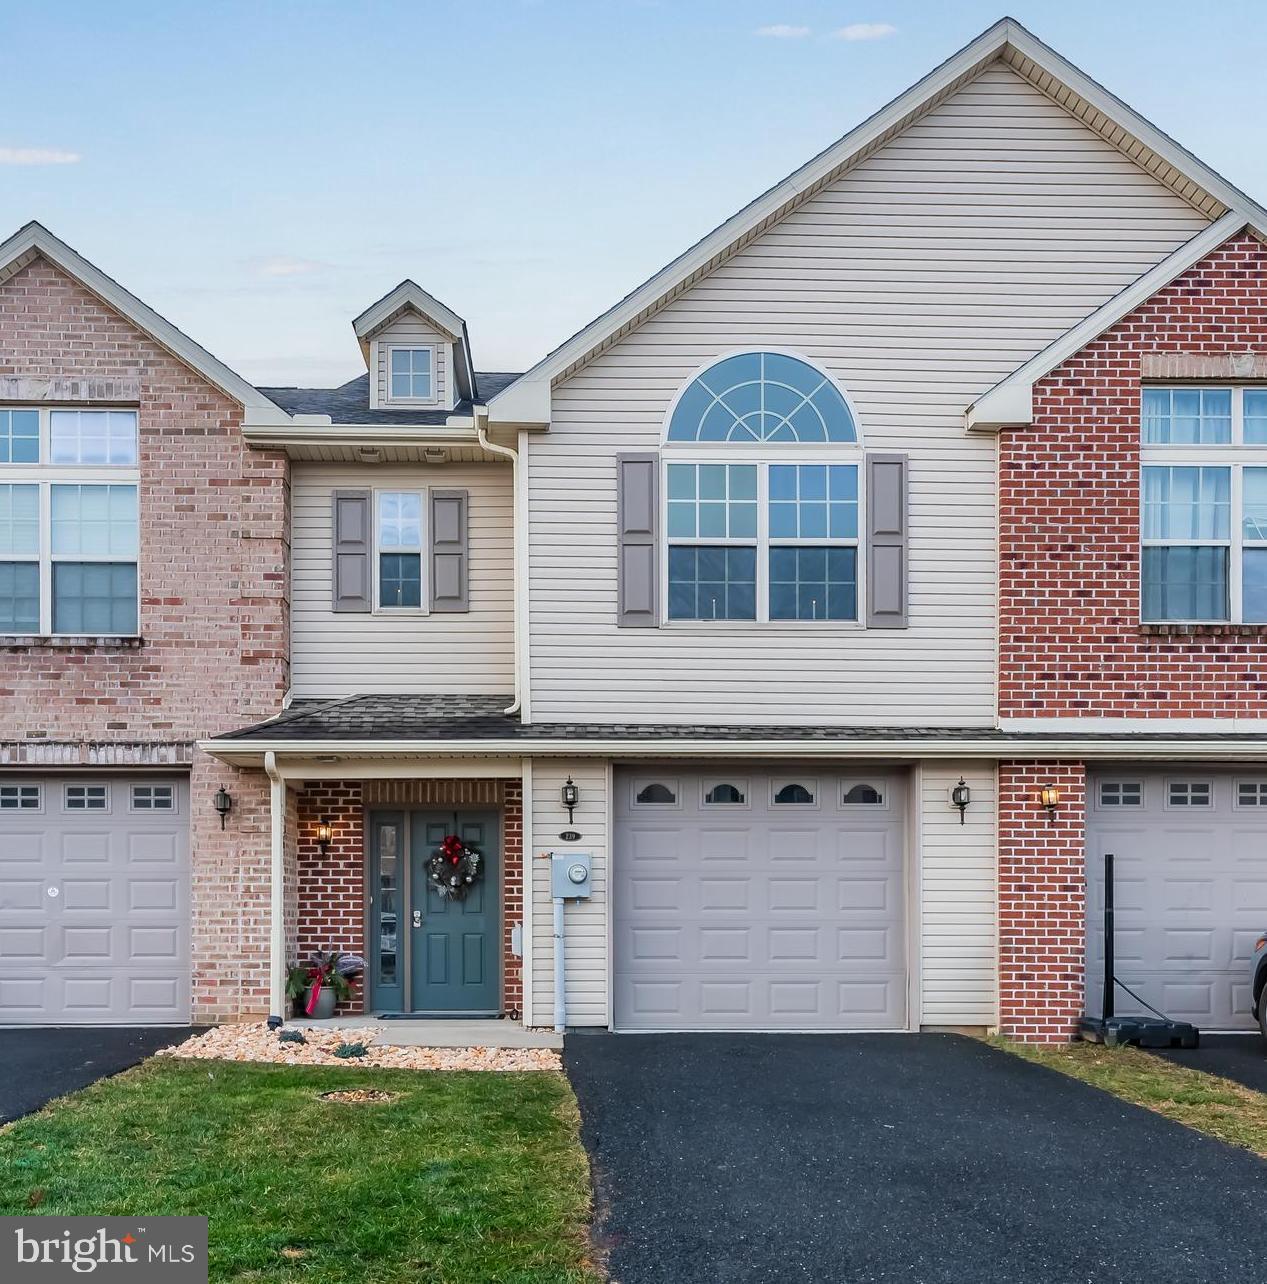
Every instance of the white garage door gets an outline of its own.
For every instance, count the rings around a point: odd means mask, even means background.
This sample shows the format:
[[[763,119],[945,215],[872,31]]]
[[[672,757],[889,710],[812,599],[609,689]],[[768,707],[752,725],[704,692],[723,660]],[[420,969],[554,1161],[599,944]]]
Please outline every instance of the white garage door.
[[[67,777],[43,778],[0,776],[0,1024],[131,1024],[187,1022],[190,1015],[188,793],[185,781],[172,778]]]
[[[907,985],[903,843],[906,789],[901,775],[807,771],[774,775],[736,769],[707,773],[665,769],[616,772],[614,816],[614,990],[616,1027],[625,1030],[828,1030],[905,1028]]]
[[[1115,975],[1149,1003],[1171,1017],[1189,1021],[1208,1031],[1251,1028],[1249,960],[1253,942],[1267,927],[1267,773],[1191,769],[1133,770],[1128,768],[1094,774],[1090,780],[1088,810],[1089,861],[1087,1011],[1099,1013],[1102,983],[1103,855],[1109,851],[1115,855]],[[1142,1011],[1119,987],[1115,1002],[1119,1014]]]

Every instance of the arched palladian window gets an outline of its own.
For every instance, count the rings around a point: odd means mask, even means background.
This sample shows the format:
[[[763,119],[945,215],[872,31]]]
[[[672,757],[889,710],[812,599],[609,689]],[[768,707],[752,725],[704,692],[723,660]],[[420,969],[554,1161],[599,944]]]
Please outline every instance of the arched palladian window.
[[[857,443],[854,419],[843,396],[828,377],[803,360],[782,353],[750,352],[727,356],[698,375],[680,396],[672,413],[667,438],[668,442],[708,442]]]
[[[828,375],[799,356],[756,350],[726,356],[700,372],[681,393],[670,414],[665,437],[665,471],[668,616],[670,620],[849,621],[858,619],[858,591],[861,451],[856,421],[843,393]]]

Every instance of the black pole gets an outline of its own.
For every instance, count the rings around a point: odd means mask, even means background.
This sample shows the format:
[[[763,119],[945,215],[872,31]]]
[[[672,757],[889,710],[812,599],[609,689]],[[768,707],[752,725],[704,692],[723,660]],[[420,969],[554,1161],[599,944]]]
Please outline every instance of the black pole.
[[[1104,858],[1104,970],[1102,1008],[1102,1017],[1106,1022],[1114,1016],[1114,857],[1112,853],[1107,853]]]

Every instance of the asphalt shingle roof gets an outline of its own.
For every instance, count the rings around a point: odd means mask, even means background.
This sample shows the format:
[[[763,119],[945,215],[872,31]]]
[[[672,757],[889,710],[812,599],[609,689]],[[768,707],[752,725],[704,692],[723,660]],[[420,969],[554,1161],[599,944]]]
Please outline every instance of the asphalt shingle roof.
[[[512,696],[370,694],[329,701],[298,700],[281,716],[219,738],[238,741],[377,741],[468,739],[509,740],[674,740],[847,742],[851,740],[908,740],[914,748],[922,741],[964,739],[1008,743],[1051,740],[1051,732],[1006,732],[993,728],[932,726],[926,727],[872,727],[738,724],[727,726],[688,724],[566,722],[522,724],[517,716],[504,714]],[[1187,734],[1190,738],[1262,745],[1259,733]],[[1088,742],[1121,740],[1120,734],[1100,732],[1061,732],[1059,739]],[[1135,741],[1172,741],[1185,736],[1183,732],[1131,734]]]
[[[407,426],[445,423],[450,416],[471,413],[472,402],[468,399],[462,401],[452,410],[371,410],[369,406],[369,377],[368,372],[336,388],[261,387],[256,389],[289,414],[328,414],[334,424],[374,424]],[[476,372],[480,404],[485,403],[519,377],[517,373],[497,372]]]

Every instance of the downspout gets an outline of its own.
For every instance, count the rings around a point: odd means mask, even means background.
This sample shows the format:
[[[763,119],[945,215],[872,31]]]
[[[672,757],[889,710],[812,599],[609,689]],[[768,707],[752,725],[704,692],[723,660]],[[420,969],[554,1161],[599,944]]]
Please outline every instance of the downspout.
[[[512,463],[513,538],[512,543],[514,600],[512,616],[514,695],[512,704],[503,711],[507,716],[519,713],[521,706],[521,616],[522,604],[519,599],[521,560],[527,553],[521,546],[521,504],[519,494],[519,454],[515,449],[492,442],[487,435],[487,407],[475,406],[474,412],[479,444],[484,450],[508,458]]]
[[[267,750],[264,757],[264,768],[270,782],[270,933],[269,959],[270,1029],[283,1025],[285,1009],[285,931],[284,926],[285,892],[284,882],[285,868],[284,852],[286,789],[285,782],[277,768],[276,753]]]

